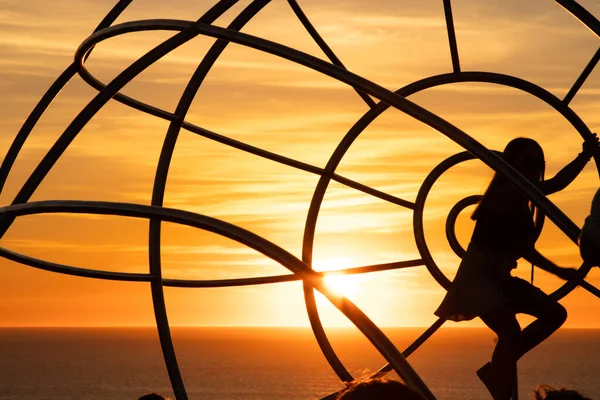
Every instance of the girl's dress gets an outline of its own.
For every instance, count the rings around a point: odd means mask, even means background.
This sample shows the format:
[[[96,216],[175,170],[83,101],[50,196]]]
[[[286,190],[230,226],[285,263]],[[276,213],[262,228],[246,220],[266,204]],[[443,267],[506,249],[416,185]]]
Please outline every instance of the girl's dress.
[[[510,281],[519,278],[513,278],[510,273],[517,265],[517,260],[529,249],[533,247],[535,240],[535,230],[531,211],[526,207],[513,213],[501,213],[492,211],[488,209],[479,209],[475,227],[470,243],[459,267],[452,285],[435,314],[439,317],[456,321],[469,320],[482,315],[495,308],[509,302],[503,291]]]

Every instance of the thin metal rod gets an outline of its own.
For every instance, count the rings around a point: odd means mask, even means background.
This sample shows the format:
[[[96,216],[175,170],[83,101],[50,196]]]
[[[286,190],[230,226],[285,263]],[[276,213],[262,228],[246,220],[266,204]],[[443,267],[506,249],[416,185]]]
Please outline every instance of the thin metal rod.
[[[171,287],[194,288],[214,288],[257,285],[278,283],[296,281],[301,279],[296,275],[287,275],[279,275],[259,277],[213,280],[195,280],[167,279],[163,278],[163,285]],[[393,270],[424,265],[423,260],[414,260],[366,266],[330,271],[317,272],[324,277],[332,275],[353,275]]]
[[[228,146],[260,157],[266,159],[307,172],[314,174],[321,175],[325,172],[323,169],[309,164],[262,149],[251,145],[228,137],[196,126],[186,122],[184,122],[182,128],[206,138]]]
[[[591,73],[594,69],[597,64],[600,60],[600,48],[599,48],[584,69],[567,94],[564,98],[563,101],[565,105],[568,105],[577,93]]]
[[[0,256],[12,261],[24,264],[35,268],[52,272],[81,277],[107,280],[124,281],[133,281],[148,282],[153,278],[150,274],[118,272],[95,270],[77,267],[67,266],[38,259],[25,255],[0,247]]]
[[[345,69],[347,69],[342,62],[319,34],[299,5],[296,0],[288,0],[289,4],[299,20],[316,43],[333,64]],[[370,108],[374,107],[376,104],[374,100],[365,93],[355,88],[354,89],[357,93]]]
[[[445,319],[439,318],[410,345],[401,353],[407,358],[415,351],[433,335],[446,321]],[[380,369],[375,375],[375,377],[381,376],[382,371],[388,372],[392,370],[391,366],[388,364]]]
[[[163,144],[157,165],[153,186],[151,202],[152,206],[162,206],[163,204],[169,167],[181,127],[192,102],[204,79],[212,66],[229,42],[222,40],[217,40],[209,50],[192,76],[179,101],[174,114],[176,119],[170,122]],[[165,357],[170,359],[175,380],[179,386],[175,391],[177,399],[187,400],[187,394],[180,374],[170,333],[162,283],[161,252],[161,221],[157,219],[151,219],[149,225],[149,264],[150,272],[155,278],[151,283],[152,295],[154,303],[154,310],[159,328],[164,339],[162,343]],[[230,25],[228,29],[240,29],[271,0],[254,1],[238,15]],[[212,23],[214,18],[203,17],[197,22]]]
[[[51,262],[29,256],[4,248],[0,246],[0,257],[39,269],[74,276],[97,279],[136,282],[150,282],[153,277],[151,274],[106,271],[72,266]],[[172,279],[166,278],[162,279],[163,286],[186,288],[215,288],[269,284],[296,281],[302,279],[294,274],[245,278],[212,280]],[[323,272],[318,272],[324,277],[331,275],[353,275],[393,270],[425,265],[420,259],[350,268]]]
[[[456,255],[462,259],[466,252],[458,240],[455,231],[457,218],[466,207],[477,204],[481,201],[482,195],[472,195],[466,197],[459,201],[452,207],[447,216],[445,227],[446,238],[450,246]]]
[[[461,71],[457,46],[456,36],[451,5],[451,0],[443,0],[444,10],[449,43],[450,50],[453,68],[454,73],[458,73]]]
[[[149,225],[149,269],[154,278],[151,282],[151,288],[154,312],[157,323],[161,345],[176,398],[180,400],[187,400],[188,398],[177,360],[169,325],[162,282],[161,253],[161,219],[151,219]],[[175,111],[176,120],[171,121],[162,147],[157,166],[156,175],[154,181],[151,202],[152,206],[162,206],[168,170],[177,137],[194,96],[203,80],[198,79],[198,71],[196,71],[186,88]],[[201,23],[211,23],[233,5],[237,1],[217,3],[197,21]],[[202,64],[198,69],[202,68]]]
[[[585,25],[593,32],[600,38],[600,21],[593,15],[574,0],[554,0],[558,3]]]
[[[590,283],[584,280],[579,281],[579,285],[592,294],[599,298],[600,298],[600,289],[597,288]]]
[[[315,166],[268,151],[228,137],[210,130],[200,127],[185,120],[182,124],[182,128],[198,135],[206,138],[269,160],[308,172],[321,175],[324,170]],[[140,111],[159,118],[169,121],[177,121],[178,119],[174,114],[165,110],[152,106],[120,93],[116,93],[113,97],[113,99]],[[80,76],[90,85],[100,91],[104,90],[106,85],[97,79],[82,65],[79,70]]]
[[[436,263],[428,248],[425,237],[423,218],[425,203],[428,195],[433,185],[441,175],[454,166],[465,161],[471,160],[475,158],[473,155],[467,152],[461,152],[447,158],[435,167],[427,176],[423,182],[417,194],[416,204],[416,208],[413,214],[413,229],[418,250],[425,261],[428,268],[433,277],[441,286],[447,290],[451,287],[451,282],[443,273]]]
[[[413,202],[407,201],[365,185],[348,179],[334,173],[331,179],[337,182],[345,185],[352,188],[381,199],[394,204],[410,209],[414,209],[415,205]]]

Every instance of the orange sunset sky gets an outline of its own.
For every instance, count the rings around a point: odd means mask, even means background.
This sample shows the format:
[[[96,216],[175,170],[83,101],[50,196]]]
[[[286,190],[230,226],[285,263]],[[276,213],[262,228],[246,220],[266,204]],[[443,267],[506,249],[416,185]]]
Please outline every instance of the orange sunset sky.
[[[368,108],[351,87],[291,62],[236,45],[228,46],[199,91],[186,119],[198,126],[322,168],[341,139]],[[318,176],[246,154],[182,129],[169,175],[164,205],[215,217],[255,232],[300,258],[305,219]],[[600,40],[552,0],[454,1],[453,10],[462,70],[500,72],[524,78],[562,98],[600,46]],[[299,0],[309,19],[349,70],[392,90],[429,76],[452,71],[442,0],[396,1]],[[0,0],[0,154],[5,154],[24,120],[50,85],[71,62],[76,49],[111,8],[115,1],[63,0],[59,2]],[[119,201],[149,204],[157,160],[168,123],[111,101],[84,128],[33,196],[32,200],[67,199]],[[50,273],[0,259],[0,326],[133,326],[154,324],[149,284],[102,281]],[[514,89],[486,84],[453,84],[425,91],[409,98],[467,132],[489,148],[501,150],[509,140],[520,135],[538,139],[547,153],[547,176],[551,176],[581,151],[581,138],[566,120],[542,101]],[[2,247],[46,260],[93,269],[132,272],[148,272],[148,221],[113,217],[40,215],[19,218],[0,241]],[[315,269],[335,269],[419,258],[412,230],[412,212],[336,183],[330,183],[318,220],[314,256]],[[345,156],[336,172],[343,176],[413,202],[424,178],[440,161],[462,149],[435,130],[395,110],[388,110],[364,131]],[[263,326],[308,326],[300,282],[264,286],[215,289],[165,288],[171,325]],[[381,326],[429,326],[444,292],[423,266],[330,280],[332,285],[347,295]],[[163,223],[163,275],[168,278],[211,279],[245,277],[287,273],[283,267],[248,248],[216,235]],[[459,263],[444,237],[445,216],[458,199],[483,192],[492,170],[477,160],[455,167],[435,184],[424,211],[427,240],[438,265],[451,278]],[[1,205],[9,205],[22,184],[67,125],[97,93],[77,76],[61,93],[34,130],[17,161],[0,198]],[[186,83],[214,39],[197,37],[140,74],[122,92],[173,112]],[[326,59],[284,0],[273,0],[242,30]],[[104,41],[94,51],[87,64],[91,72],[105,83],[173,32],[134,33]],[[203,0],[135,0],[116,22],[156,18],[196,20],[214,2]],[[580,227],[599,182],[593,161],[567,189],[550,198]],[[562,301],[570,313],[566,327],[600,328],[600,299],[579,288]],[[593,131],[600,131],[600,70],[597,66],[570,105]],[[580,266],[577,247],[549,221],[537,249],[561,266]],[[349,324],[343,316],[320,298],[324,324],[333,326]],[[562,281],[538,269],[535,283],[547,292],[556,289]],[[458,221],[459,239],[465,247],[473,227],[467,209]],[[225,27],[250,1],[241,1],[215,23]],[[600,2],[593,0],[579,2],[600,17]],[[586,279],[600,287],[600,272],[596,268]],[[524,262],[515,274],[528,278],[529,266]],[[481,326],[479,320],[447,326]]]

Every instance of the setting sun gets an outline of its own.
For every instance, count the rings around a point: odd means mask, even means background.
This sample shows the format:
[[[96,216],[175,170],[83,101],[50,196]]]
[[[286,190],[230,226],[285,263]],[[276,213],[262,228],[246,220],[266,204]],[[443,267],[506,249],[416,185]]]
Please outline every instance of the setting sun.
[[[336,271],[342,270],[358,266],[358,265],[354,259],[350,257],[328,257],[314,261],[314,269],[322,272],[333,271],[326,274],[324,278],[324,281],[327,287],[332,290],[335,294],[349,298],[353,300],[360,290],[362,283],[369,279],[367,275],[348,275],[343,273],[335,272]]]
[[[332,274],[324,277],[324,281],[327,287],[337,294],[349,298],[353,298],[358,292],[360,288],[358,280],[363,277],[355,275],[344,275]]]

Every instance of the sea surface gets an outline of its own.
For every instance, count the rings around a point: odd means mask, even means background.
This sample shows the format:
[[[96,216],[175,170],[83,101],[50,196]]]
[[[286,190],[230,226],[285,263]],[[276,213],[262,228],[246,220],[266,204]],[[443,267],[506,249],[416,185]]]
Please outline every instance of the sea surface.
[[[83,400],[137,400],[141,395],[152,392],[173,396],[155,328],[5,328],[0,330],[0,400]],[[343,387],[320,352],[311,330],[303,328],[174,328],[172,332],[178,358],[190,399],[232,400],[277,399],[318,399]],[[475,370],[489,360],[494,344],[494,334],[485,329],[463,328],[443,328],[407,359],[439,400],[489,399],[488,393],[476,377]],[[593,399],[600,399],[600,330],[575,330],[563,329],[523,358],[519,364],[520,399],[533,399],[533,389],[540,383],[576,389]],[[344,364],[356,378],[365,377],[382,366],[384,361],[366,340],[355,329],[328,329],[329,338]],[[384,328],[385,332],[402,351],[425,330],[417,328]]]

